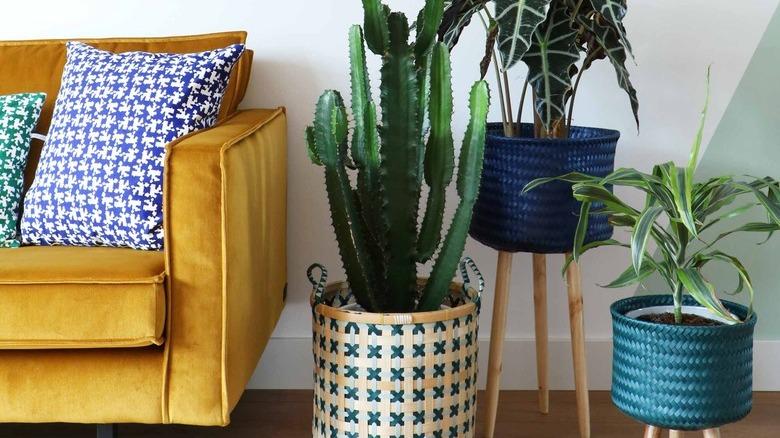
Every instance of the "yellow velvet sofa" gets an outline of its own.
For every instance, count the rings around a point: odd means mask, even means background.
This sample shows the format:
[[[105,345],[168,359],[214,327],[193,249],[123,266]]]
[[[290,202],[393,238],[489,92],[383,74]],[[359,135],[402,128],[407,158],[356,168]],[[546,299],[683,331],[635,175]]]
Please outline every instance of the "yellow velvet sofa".
[[[284,109],[236,110],[247,88],[252,64],[252,51],[247,51],[234,69],[216,127],[180,138],[167,146],[164,185],[165,251],[148,252],[125,249],[65,247],[26,247],[0,250],[0,422],[169,423],[200,425],[227,425],[283,308],[286,284],[286,118]],[[47,132],[65,58],[65,40],[0,41],[0,94],[43,91],[49,94],[37,132]],[[226,33],[170,38],[80,40],[110,51],[194,52],[245,42],[245,32]],[[26,175],[28,187],[34,175],[41,145],[34,145]]]

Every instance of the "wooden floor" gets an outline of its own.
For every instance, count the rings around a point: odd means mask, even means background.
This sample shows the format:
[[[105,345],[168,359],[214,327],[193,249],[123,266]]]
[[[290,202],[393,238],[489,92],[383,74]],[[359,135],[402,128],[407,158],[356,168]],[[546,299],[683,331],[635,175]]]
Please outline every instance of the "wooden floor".
[[[307,391],[255,391],[247,391],[233,414],[231,427],[223,428],[207,428],[171,426],[122,425],[118,429],[120,438],[138,437],[241,438],[311,438],[310,424],[311,418],[311,393]],[[577,438],[577,433],[574,392],[551,392],[551,413],[545,416],[536,412],[536,392],[517,391],[513,392],[502,392],[496,432],[496,438]],[[753,413],[741,423],[723,428],[723,438],[780,438],[780,393],[756,393]],[[619,413],[612,405],[607,392],[591,392],[592,438],[642,438],[642,426]],[[94,426],[58,425],[0,425],[0,437],[91,437],[95,435]],[[688,433],[685,437],[700,437],[700,434]],[[482,430],[480,417],[478,431]]]

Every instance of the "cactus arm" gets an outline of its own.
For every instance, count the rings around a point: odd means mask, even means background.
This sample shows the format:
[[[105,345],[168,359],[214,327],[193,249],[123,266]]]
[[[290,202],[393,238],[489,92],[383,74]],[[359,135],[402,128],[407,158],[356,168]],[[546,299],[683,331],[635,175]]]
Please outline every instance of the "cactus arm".
[[[483,164],[487,113],[489,106],[489,95],[487,84],[483,81],[479,81],[472,88],[470,95],[470,109],[471,115],[460,156],[459,163],[457,186],[460,201],[449,229],[446,238],[418,306],[418,311],[438,310],[448,292],[450,283],[465,246],[469,226],[471,219],[473,207],[477,197]]]
[[[379,309],[373,289],[374,283],[372,261],[368,256],[365,239],[366,234],[361,225],[361,219],[355,204],[348,176],[345,167],[347,136],[347,122],[346,111],[340,94],[335,91],[326,91],[318,100],[313,131],[316,153],[325,168],[326,185],[332,219],[342,261],[352,289],[359,303],[369,312]]]
[[[389,311],[407,311],[414,307],[414,298],[416,287],[416,256],[417,212],[419,199],[418,168],[418,154],[419,138],[417,114],[417,80],[408,40],[408,22],[403,14],[393,13],[389,15],[390,44],[381,69],[382,83],[381,90],[382,126],[380,133],[382,140],[381,154],[383,167],[380,178],[383,198],[382,213],[387,229],[386,266],[387,271],[386,284],[389,292]]]
[[[416,41],[414,47],[416,60],[422,60],[431,48],[438,31],[438,28],[442,20],[444,11],[444,0],[426,0],[424,8],[420,12],[418,17]]]
[[[387,10],[380,0],[363,0],[365,30],[366,34],[366,42],[370,50],[374,53],[382,56],[388,48],[389,40],[388,15]]]
[[[425,136],[428,128],[426,115],[428,111],[430,83],[430,53],[422,61],[416,60],[417,65],[418,97],[418,111],[417,115],[418,121],[418,131],[420,135],[418,151],[418,185],[421,185],[424,172],[425,152]]]
[[[307,153],[312,163],[318,166],[322,166],[322,162],[317,155],[315,139],[315,132],[313,126],[307,126],[305,130],[305,139],[307,147]]]
[[[366,108],[371,105],[370,86],[367,69],[362,30],[360,26],[355,25],[350,28],[349,37],[350,78],[351,86],[351,107],[354,118],[354,128],[351,149],[352,159],[358,168],[364,167],[366,162],[366,140],[365,118]]]
[[[361,27],[356,25],[351,28],[349,33],[351,90],[352,94],[351,106],[354,119],[354,128],[351,149],[352,158],[359,171],[357,178],[357,190],[361,205],[366,208],[361,208],[368,231],[375,240],[382,234],[378,209],[377,195],[379,191],[379,169],[380,165],[378,139],[376,124],[376,111],[371,97],[370,84],[366,63],[363,34]]]
[[[425,154],[425,180],[430,189],[426,210],[418,240],[418,261],[423,263],[431,258],[439,244],[441,237],[441,230],[446,197],[446,189],[452,179],[454,164],[453,138],[451,127],[453,108],[451,77],[451,67],[448,49],[445,44],[439,43],[433,48],[431,64],[431,91],[429,111],[430,127],[430,134]]]

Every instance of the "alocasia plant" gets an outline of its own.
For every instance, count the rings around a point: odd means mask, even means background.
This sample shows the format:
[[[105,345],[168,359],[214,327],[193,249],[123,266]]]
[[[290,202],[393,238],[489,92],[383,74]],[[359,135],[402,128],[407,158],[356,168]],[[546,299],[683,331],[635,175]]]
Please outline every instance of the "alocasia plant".
[[[457,43],[465,27],[477,16],[483,21],[488,34],[485,58],[480,65],[481,75],[485,75],[492,59],[496,69],[504,128],[507,135],[520,134],[515,132],[509,81],[507,71],[521,61],[527,65],[528,73],[523,93],[529,84],[533,89],[538,137],[567,137],[577,90],[582,73],[598,59],[608,59],[615,70],[618,84],[628,95],[632,111],[638,125],[639,103],[637,93],[630,80],[626,64],[627,59],[633,56],[623,23],[626,12],[626,0],[452,0],[447,2],[438,38],[452,49]],[[516,115],[521,118],[522,100]]]

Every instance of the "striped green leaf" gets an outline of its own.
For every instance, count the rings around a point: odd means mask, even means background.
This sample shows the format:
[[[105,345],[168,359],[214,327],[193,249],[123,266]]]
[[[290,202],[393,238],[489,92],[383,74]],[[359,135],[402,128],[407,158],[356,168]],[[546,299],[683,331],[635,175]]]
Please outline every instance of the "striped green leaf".
[[[636,273],[639,274],[642,269],[642,264],[645,258],[645,251],[648,239],[653,230],[656,219],[665,211],[662,206],[656,205],[649,208],[642,212],[642,213],[633,229],[631,240],[632,263]]]
[[[644,263],[642,266],[640,271],[637,271],[633,265],[629,267],[617,278],[610,283],[605,285],[600,285],[601,287],[608,288],[620,288],[640,283],[652,274],[657,271],[656,264],[654,263]]]
[[[677,213],[677,217],[682,223],[688,231],[694,237],[698,236],[698,233],[692,210],[692,176],[686,171],[673,166],[670,170],[668,183],[670,187]]]
[[[575,261],[579,260],[582,253],[585,240],[587,235],[591,203],[587,201],[582,202],[581,207],[578,224],[576,229],[574,238],[573,255]]]
[[[724,319],[736,322],[740,322],[739,318],[734,315],[728,310],[717,296],[713,285],[706,281],[698,269],[692,268],[687,268],[683,269],[679,268],[676,271],[677,277],[686,290],[698,303]]]

